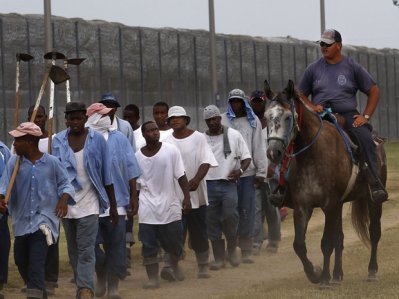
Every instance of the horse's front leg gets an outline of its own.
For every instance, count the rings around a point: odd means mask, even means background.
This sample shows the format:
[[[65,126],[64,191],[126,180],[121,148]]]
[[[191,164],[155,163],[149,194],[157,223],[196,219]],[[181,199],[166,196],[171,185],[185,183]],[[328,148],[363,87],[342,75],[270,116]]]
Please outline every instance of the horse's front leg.
[[[322,288],[329,286],[331,277],[330,272],[330,259],[333,251],[336,246],[338,238],[339,232],[339,228],[343,229],[342,228],[342,221],[341,217],[342,209],[342,205],[339,206],[330,210],[325,210],[325,225],[323,235],[321,242],[321,248],[323,255],[324,259],[323,266],[323,270],[320,283]],[[342,256],[342,252],[338,254]],[[338,258],[341,259],[341,257]]]
[[[300,259],[303,265],[306,274],[309,280],[313,283],[319,283],[320,279],[321,269],[315,268],[307,256],[307,250],[305,240],[306,233],[308,225],[309,220],[312,214],[313,210],[312,208],[305,208],[296,206],[293,215],[294,219],[295,237],[293,245],[295,251],[297,255]]]

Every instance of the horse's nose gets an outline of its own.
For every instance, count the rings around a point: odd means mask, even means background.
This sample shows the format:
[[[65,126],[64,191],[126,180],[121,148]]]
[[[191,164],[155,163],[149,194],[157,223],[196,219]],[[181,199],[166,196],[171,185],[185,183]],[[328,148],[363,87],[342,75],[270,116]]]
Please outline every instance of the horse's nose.
[[[269,147],[267,150],[267,156],[273,163],[277,163],[281,162],[281,161],[283,157],[283,151],[280,149]]]

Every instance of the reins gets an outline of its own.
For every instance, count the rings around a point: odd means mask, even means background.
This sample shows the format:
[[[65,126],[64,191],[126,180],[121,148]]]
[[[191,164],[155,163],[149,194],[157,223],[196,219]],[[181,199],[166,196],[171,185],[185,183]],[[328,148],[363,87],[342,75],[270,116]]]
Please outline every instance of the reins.
[[[323,121],[320,115],[318,113],[317,115],[320,121],[320,126],[315,136],[310,143],[305,146],[296,152],[286,155],[290,158],[295,157],[302,153],[308,149],[317,141],[320,136],[323,126]],[[303,114],[302,109],[300,105],[297,106],[299,107],[296,107],[298,115],[298,122],[297,127],[298,125],[298,130],[299,132],[302,122],[302,116]],[[299,103],[305,104],[299,99],[297,100],[301,102]],[[294,136],[293,141],[295,138]],[[293,143],[293,142],[294,141],[290,142]],[[295,106],[297,105],[292,105]],[[293,128],[295,127],[294,125]]]

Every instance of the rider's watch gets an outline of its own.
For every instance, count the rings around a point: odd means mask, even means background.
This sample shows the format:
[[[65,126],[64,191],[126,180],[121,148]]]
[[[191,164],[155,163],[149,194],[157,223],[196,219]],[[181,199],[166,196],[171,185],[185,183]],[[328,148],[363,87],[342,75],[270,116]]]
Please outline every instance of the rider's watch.
[[[370,118],[370,115],[366,114],[364,114],[364,118],[367,120],[371,119]]]

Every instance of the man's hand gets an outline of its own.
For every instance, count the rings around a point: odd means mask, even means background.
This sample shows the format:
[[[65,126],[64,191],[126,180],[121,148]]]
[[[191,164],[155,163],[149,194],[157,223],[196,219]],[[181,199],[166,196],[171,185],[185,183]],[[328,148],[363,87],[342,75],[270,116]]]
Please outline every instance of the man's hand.
[[[354,127],[359,127],[369,122],[368,121],[363,115],[355,115],[353,116],[354,120],[354,121],[352,125]]]
[[[231,171],[227,178],[231,182],[238,183],[236,182],[240,179],[241,173],[240,169],[236,169],[236,170]]]
[[[109,213],[110,213],[110,217],[112,225],[115,228],[117,226],[119,219],[118,210],[117,212],[117,207],[114,205],[113,204],[110,208]]]
[[[57,217],[62,218],[66,216],[68,212],[68,203],[69,195],[67,194],[63,194],[59,200],[55,208],[54,212]]]
[[[133,198],[131,198],[127,211],[127,214],[128,218],[134,218],[132,217],[138,213],[139,203],[137,197],[137,196]]]
[[[6,214],[7,210],[7,205],[6,205],[4,200],[4,196],[3,195],[1,199],[0,197],[0,213],[2,214]]]
[[[321,105],[313,105],[313,107],[312,107],[314,111],[314,112],[318,113],[322,113],[324,111],[324,107]]]
[[[265,178],[257,176],[255,176],[255,183],[254,181],[255,188],[259,188],[261,185],[265,183]]]

